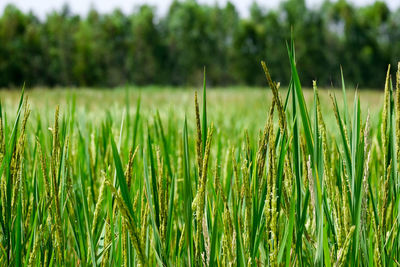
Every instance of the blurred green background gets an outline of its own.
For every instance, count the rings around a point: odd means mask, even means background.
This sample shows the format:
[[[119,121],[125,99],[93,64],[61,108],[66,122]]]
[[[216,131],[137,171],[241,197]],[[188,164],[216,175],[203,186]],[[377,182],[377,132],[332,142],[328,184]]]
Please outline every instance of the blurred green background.
[[[203,68],[207,68],[207,84],[215,86],[228,86],[235,85],[258,86],[266,84],[259,60],[266,60],[274,80],[288,85],[290,74],[286,45],[292,33],[296,44],[296,58],[303,86],[310,87],[315,78],[321,87],[340,87],[340,65],[342,66],[347,84],[361,88],[383,88],[387,64],[396,65],[400,57],[400,8],[394,9],[379,1],[359,6],[343,0],[335,1],[323,1],[318,5],[309,7],[303,0],[282,1],[277,8],[267,8],[254,3],[249,7],[249,16],[241,16],[234,4],[229,2],[222,4],[201,4],[193,0],[183,1],[173,1],[165,15],[157,15],[156,7],[145,5],[138,6],[130,14],[117,9],[106,13],[96,11],[94,7],[85,15],[76,14],[66,5],[61,9],[50,12],[42,18],[33,12],[23,12],[17,6],[8,5],[0,16],[0,88],[20,88],[25,81],[27,87],[115,87],[125,85],[153,85],[186,86],[202,84]]]

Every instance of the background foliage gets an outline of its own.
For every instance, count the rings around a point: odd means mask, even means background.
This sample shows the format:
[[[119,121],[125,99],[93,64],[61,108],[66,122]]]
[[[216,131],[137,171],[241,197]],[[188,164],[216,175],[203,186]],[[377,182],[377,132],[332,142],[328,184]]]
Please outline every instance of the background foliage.
[[[228,2],[225,6],[199,4],[195,1],[174,1],[165,16],[157,17],[154,8],[146,5],[138,7],[129,15],[117,10],[105,15],[92,10],[84,17],[72,14],[67,6],[40,19],[33,13],[25,14],[13,5],[7,6],[0,18],[0,87],[19,87],[25,81],[28,86],[96,86],[105,87],[129,84],[144,85],[148,84],[189,85],[197,84],[202,81],[203,66],[207,67],[207,79],[210,84],[223,86],[235,84],[264,85],[264,78],[259,64],[260,60],[267,60],[272,76],[285,85],[289,83],[290,69],[286,67],[288,62],[285,41],[290,39],[291,31],[296,41],[297,58],[303,84],[310,87],[312,80],[317,78],[320,86],[339,85],[340,63],[348,84],[361,87],[382,88],[387,64],[396,62],[400,54],[400,9],[390,10],[383,1],[362,7],[356,7],[344,0],[332,3],[327,1],[318,7],[308,8],[302,0],[290,0],[281,4],[278,9],[265,9],[255,4],[251,5],[249,18],[240,17],[234,5]]]

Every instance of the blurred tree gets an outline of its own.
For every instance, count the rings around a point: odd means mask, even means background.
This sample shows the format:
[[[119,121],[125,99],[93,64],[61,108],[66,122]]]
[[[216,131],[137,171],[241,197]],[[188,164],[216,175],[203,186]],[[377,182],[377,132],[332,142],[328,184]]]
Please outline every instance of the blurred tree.
[[[225,85],[230,84],[235,81],[231,74],[232,68],[230,60],[234,55],[235,53],[233,46],[233,37],[236,33],[239,22],[240,21],[239,16],[233,4],[229,2],[223,8],[216,5],[212,7],[208,7],[208,11],[206,12],[208,24],[207,22],[205,32],[203,39],[207,40],[208,45],[204,55],[203,54],[204,65],[207,69],[207,81],[211,84],[216,84]]]
[[[285,43],[294,35],[296,48],[296,60],[300,70],[300,77],[305,85],[310,86],[313,79],[317,79],[320,86],[340,85],[339,64],[343,66],[347,83],[355,86],[376,88],[382,86],[388,62],[396,65],[400,55],[400,10],[390,10],[385,3],[379,1],[357,8],[345,0],[332,1],[326,0],[319,6],[307,7],[304,0],[286,0],[277,9],[265,9],[255,3],[250,6],[250,15],[245,18],[240,17],[234,5],[228,1],[224,6],[200,4],[194,0],[174,0],[165,16],[158,18],[153,7],[146,5],[138,6],[131,14],[125,14],[119,9],[107,14],[101,14],[93,9],[84,17],[72,14],[67,4],[59,11],[52,11],[42,22],[32,13],[25,14],[13,5],[8,5],[0,18],[0,87],[20,86],[24,81],[30,86],[40,85],[57,86],[117,86],[127,84],[159,84],[186,85],[202,83],[203,67],[207,67],[207,82],[216,85],[244,84],[253,85],[266,85],[260,66],[260,60],[267,60],[273,78],[285,85],[289,82],[290,73]]]
[[[81,20],[78,29],[73,36],[75,44],[73,73],[77,83],[82,86],[95,86],[101,84],[104,77],[104,66],[105,56],[103,44],[102,32],[100,32],[101,15],[96,11],[92,9],[89,13],[86,20]]]
[[[129,44],[127,58],[127,66],[131,73],[131,78],[130,80],[139,85],[148,84],[155,84],[162,81],[162,64],[165,60],[165,54],[161,43],[159,31],[156,26],[153,8],[147,5],[144,5],[139,8],[137,13],[131,16],[130,19],[131,24],[129,38]]]
[[[250,9],[250,18],[246,20],[242,20],[234,37],[233,45],[235,53],[234,52],[232,61],[233,67],[233,74],[238,80],[240,82],[248,84],[265,84],[265,79],[263,74],[260,70],[260,61],[266,58],[266,40],[267,30],[263,22],[264,20],[264,14],[260,7],[255,3],[253,3]]]
[[[12,85],[20,87],[26,78],[27,72],[27,60],[26,62],[27,55],[25,50],[26,48],[26,41],[30,41],[35,44],[34,30],[36,26],[32,25],[29,30],[31,36],[25,41],[25,37],[28,27],[30,18],[22,13],[18,8],[13,5],[8,5],[5,9],[2,17],[0,21],[0,86],[8,86]]]
[[[80,18],[71,14],[69,6],[65,5],[60,13],[54,11],[47,16],[42,28],[42,43],[44,47],[43,52],[43,62],[46,69],[44,71],[42,75],[45,74],[46,82],[44,83],[52,86],[57,85],[74,85],[76,82],[73,76],[73,68],[74,58],[73,58],[75,46],[74,39],[74,34],[77,30],[80,22]]]
[[[110,14],[104,16],[101,24],[102,40],[101,40],[104,51],[104,62],[105,66],[104,73],[104,86],[115,86],[131,82],[130,75],[133,69],[128,65],[127,58],[130,58],[129,52],[129,39],[131,35],[130,31],[131,23],[128,17],[123,14],[122,11],[117,9]]]
[[[397,67],[397,64],[400,60],[399,61],[400,53],[400,9],[397,10],[397,11],[390,14],[387,25],[387,32],[385,37],[382,41],[385,45],[388,56],[392,65],[392,66]]]
[[[207,18],[204,6],[200,6],[195,0],[189,0],[184,2],[174,1],[171,5],[165,20],[166,26],[166,39],[169,57],[168,62],[169,68],[171,72],[170,77],[172,84],[186,84],[201,81],[203,67],[207,62],[207,54],[210,50],[209,43],[209,37],[206,33]]]

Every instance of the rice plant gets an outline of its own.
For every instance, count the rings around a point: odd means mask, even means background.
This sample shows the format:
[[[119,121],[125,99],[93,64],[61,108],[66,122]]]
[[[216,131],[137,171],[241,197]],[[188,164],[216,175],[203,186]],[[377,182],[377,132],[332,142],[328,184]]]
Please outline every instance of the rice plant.
[[[212,123],[207,112],[205,77],[201,100],[195,93],[193,107],[195,115],[178,122],[169,113],[165,121],[158,111],[151,119],[146,119],[141,112],[139,97],[134,115],[129,112],[129,97],[126,104],[127,112],[119,119],[109,113],[98,122],[76,116],[74,100],[63,111],[54,106],[54,117],[49,119],[38,116],[32,118],[28,100],[22,91],[16,115],[9,116],[0,104],[0,246],[0,261],[2,266],[230,266],[396,266],[400,257],[399,223],[400,219],[399,184],[400,136],[400,70],[392,80],[390,67],[384,85],[384,103],[379,118],[379,128],[371,127],[370,114],[361,109],[359,96],[355,96],[352,110],[347,104],[345,83],[342,78],[343,104],[331,94],[331,109],[336,119],[335,131],[329,131],[324,118],[317,86],[314,81],[312,106],[307,106],[296,67],[294,47],[291,42],[288,52],[292,77],[287,90],[282,90],[270,75],[266,63],[262,62],[267,84],[274,97],[265,114],[265,126],[258,134],[244,130],[242,136],[231,136]]]

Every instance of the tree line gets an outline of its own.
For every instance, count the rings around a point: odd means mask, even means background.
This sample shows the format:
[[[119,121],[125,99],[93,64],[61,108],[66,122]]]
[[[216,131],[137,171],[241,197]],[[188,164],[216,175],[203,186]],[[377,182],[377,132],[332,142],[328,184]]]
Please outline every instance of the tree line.
[[[289,83],[290,71],[285,42],[293,36],[295,40],[297,64],[303,83],[309,86],[315,78],[320,86],[339,86],[341,65],[347,83],[364,88],[381,88],[388,63],[395,64],[400,58],[400,8],[392,11],[381,1],[358,8],[345,0],[333,2],[327,1],[317,7],[307,7],[303,0],[287,0],[274,9],[267,9],[255,4],[250,5],[249,16],[241,17],[233,4],[229,2],[224,6],[200,4],[193,0],[173,2],[164,16],[157,16],[155,8],[147,5],[138,6],[129,15],[117,9],[110,13],[102,14],[93,9],[85,16],[73,14],[67,6],[58,11],[53,11],[41,19],[32,12],[24,13],[12,4],[7,6],[0,18],[0,87],[20,87],[24,82],[29,86],[80,86],[111,87],[129,84],[140,85],[195,85],[202,82],[203,66],[207,68],[207,83],[224,86],[233,84],[264,85],[265,81],[260,64],[260,60],[266,60],[274,79],[284,84]]]

